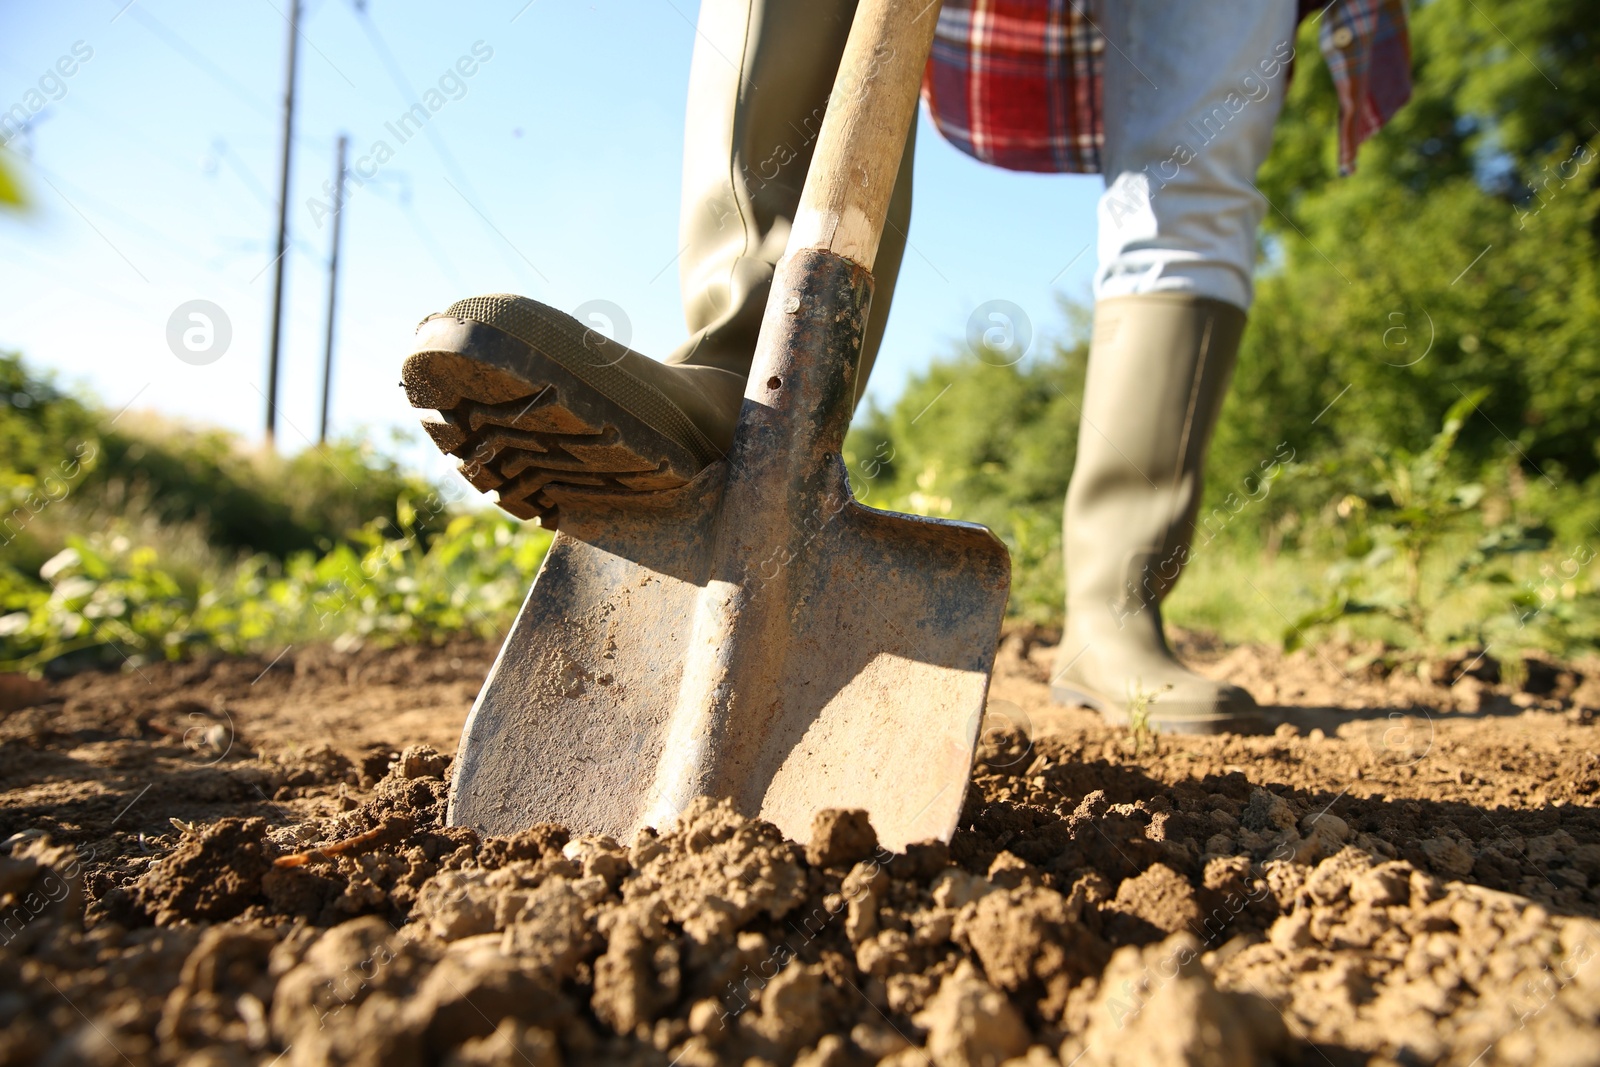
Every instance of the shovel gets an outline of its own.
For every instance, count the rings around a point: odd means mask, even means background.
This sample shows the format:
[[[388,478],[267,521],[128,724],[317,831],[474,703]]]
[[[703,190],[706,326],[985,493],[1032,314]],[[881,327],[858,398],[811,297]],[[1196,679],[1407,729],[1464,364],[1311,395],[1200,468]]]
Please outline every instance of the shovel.
[[[735,437],[727,457],[677,489],[617,501],[576,488],[560,492],[561,526],[465,725],[451,786],[449,820],[491,834],[510,834],[545,820],[626,840],[642,826],[665,828],[697,797],[731,798],[739,812],[769,820],[794,840],[806,841],[816,812],[830,807],[866,809],[885,847],[952,836],[965,796],[1009,585],[1010,559],[1000,540],[979,525],[884,512],[856,502],[841,455],[872,287],[871,271],[937,17],[938,0],[860,0],[785,254],[776,271]]]

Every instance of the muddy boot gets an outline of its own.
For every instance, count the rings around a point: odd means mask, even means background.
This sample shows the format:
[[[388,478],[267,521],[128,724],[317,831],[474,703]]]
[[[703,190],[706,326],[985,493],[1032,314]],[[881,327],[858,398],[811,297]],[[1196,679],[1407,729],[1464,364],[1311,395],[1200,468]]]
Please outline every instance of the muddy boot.
[[[1168,733],[1203,733],[1245,730],[1259,725],[1259,710],[1250,695],[1239,687],[1206,679],[1181,665],[1165,640],[1159,606],[1186,562],[1200,496],[1205,453],[1233,368],[1246,314],[1233,304],[1177,292],[1109,298],[1098,303],[1076,458],[1065,507],[1064,549],[1068,591],[1065,631],[1052,678],[1052,696],[1059,702],[1088,704],[1113,724],[1128,724],[1132,708],[1144,706],[1150,726]]]
[[[422,322],[401,376],[409,401],[442,417],[423,424],[440,449],[463,460],[459,469],[480,491],[496,493],[502,509],[553,528],[560,520],[553,492],[643,493],[679,487],[724,453],[731,442],[776,263],[783,253],[854,12],[854,0],[704,0],[701,10],[688,95],[680,233],[680,279],[690,338],[662,363],[616,344],[573,317],[529,298],[499,295],[464,300]],[[857,374],[858,397],[866,385],[886,318],[909,223],[912,146],[908,143],[874,270],[875,291]],[[581,497],[566,493],[568,510]]]
[[[435,409],[441,417],[422,424],[440,450],[461,458],[460,471],[477,490],[496,493],[500,507],[514,516],[557,527],[559,510],[547,490],[577,489],[608,494],[646,492],[682,486],[727,449],[727,437],[713,437],[730,406],[737,409],[744,379],[717,368],[671,368],[612,341],[568,315],[530,299],[511,295],[492,295],[460,301],[418,326],[415,350],[402,365],[402,383],[412,406]]]

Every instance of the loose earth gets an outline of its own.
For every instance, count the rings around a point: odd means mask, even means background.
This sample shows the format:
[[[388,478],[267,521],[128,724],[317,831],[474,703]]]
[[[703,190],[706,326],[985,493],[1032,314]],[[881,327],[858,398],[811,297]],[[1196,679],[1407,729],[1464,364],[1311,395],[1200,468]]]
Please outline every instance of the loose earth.
[[[1187,739],[1105,728],[1091,713],[1048,705],[1049,634],[1016,630],[1004,642],[972,787],[954,841],[886,853],[861,812],[824,812],[807,848],[716,803],[698,803],[675,830],[617,843],[544,824],[503,839],[443,825],[451,751],[494,648],[476,643],[396,650],[290,649],[280,656],[147,666],[0,691],[0,1064],[772,1064],[1101,1065],[1142,1064],[1600,1064],[1600,766],[1593,711],[1600,706],[1600,663],[1508,662],[1472,652],[1398,667],[1376,650],[1327,645],[1293,654],[1185,642],[1189,656],[1288,710],[1272,736]]]

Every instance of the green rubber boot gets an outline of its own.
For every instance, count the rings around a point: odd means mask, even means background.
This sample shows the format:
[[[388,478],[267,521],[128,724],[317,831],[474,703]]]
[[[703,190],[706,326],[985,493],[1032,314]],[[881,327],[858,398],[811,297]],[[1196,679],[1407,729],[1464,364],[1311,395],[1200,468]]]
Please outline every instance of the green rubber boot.
[[[1065,506],[1064,549],[1068,593],[1065,630],[1052,676],[1051,696],[1060,703],[1089,705],[1113,724],[1129,724],[1131,710],[1142,705],[1152,728],[1168,733],[1212,733],[1258,729],[1261,719],[1255,701],[1240,687],[1203,678],[1177,660],[1165,638],[1159,606],[1188,560],[1208,442],[1229,383],[1246,317],[1243,310],[1226,302],[1179,293],[1156,293],[1103,300],[1097,304],[1076,461]]]

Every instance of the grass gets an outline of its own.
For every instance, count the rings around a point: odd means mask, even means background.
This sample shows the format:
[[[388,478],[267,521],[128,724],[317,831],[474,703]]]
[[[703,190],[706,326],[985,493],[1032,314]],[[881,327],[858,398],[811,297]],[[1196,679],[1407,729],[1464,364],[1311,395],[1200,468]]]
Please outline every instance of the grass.
[[[1398,649],[1430,649],[1491,643],[1506,651],[1545,651],[1567,657],[1600,644],[1600,606],[1593,564],[1576,566],[1583,550],[1556,547],[1503,560],[1497,579],[1458,580],[1459,561],[1474,550],[1479,537],[1463,530],[1442,540],[1422,562],[1419,579],[1424,595],[1424,630],[1419,634],[1399,618],[1376,612],[1352,613],[1301,631],[1306,637],[1332,637],[1353,642],[1379,641]],[[1246,540],[1219,542],[1194,557],[1162,608],[1168,623],[1217,635],[1230,642],[1278,643],[1305,618],[1326,602],[1338,579],[1331,575],[1346,559],[1330,550],[1270,553]],[[1408,581],[1405,561],[1396,558],[1381,566],[1370,581],[1395,585]]]
[[[1129,706],[1129,731],[1135,757],[1142,756],[1147,750],[1153,752],[1156,746],[1156,730],[1150,720],[1150,708],[1170,686],[1165,686],[1153,693],[1136,687],[1130,695]]]

